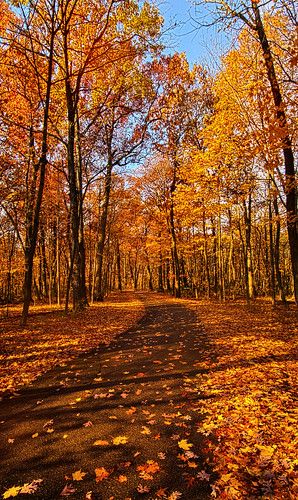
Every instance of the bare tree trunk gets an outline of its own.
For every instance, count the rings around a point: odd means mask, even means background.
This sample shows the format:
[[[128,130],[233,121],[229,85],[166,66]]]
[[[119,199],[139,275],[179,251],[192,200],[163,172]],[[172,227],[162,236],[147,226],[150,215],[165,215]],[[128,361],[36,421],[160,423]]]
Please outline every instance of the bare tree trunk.
[[[274,243],[273,230],[272,207],[272,202],[270,196],[270,180],[269,182],[269,202],[268,206],[269,226],[269,239],[270,261],[270,285],[272,304],[275,305],[276,303],[276,291],[275,274]]]
[[[175,227],[174,201],[174,195],[176,188],[176,171],[177,167],[174,163],[173,170],[173,177],[170,189],[170,202],[169,221],[169,225],[171,240],[171,247],[173,263],[173,275],[174,273],[173,288],[174,296],[179,298],[181,295],[180,269],[179,259],[177,247],[177,239]]]
[[[96,299],[100,301],[104,301],[104,295],[105,293],[103,285],[103,268],[104,252],[107,230],[107,224],[111,190],[112,174],[113,163],[112,158],[112,132],[108,128],[107,131],[108,159],[107,168],[104,181],[104,195],[103,199],[102,212],[100,218],[100,233],[97,248],[97,284]]]
[[[26,227],[25,262],[25,271],[23,289],[23,305],[21,321],[22,326],[26,325],[28,316],[32,293],[33,264],[36,247],[39,228],[40,215],[44,189],[47,160],[48,138],[48,129],[50,102],[52,83],[53,63],[54,41],[56,33],[55,28],[55,13],[53,8],[51,23],[51,28],[47,71],[46,92],[44,103],[42,137],[41,152],[39,160],[35,162],[34,145],[34,132],[32,126],[30,130],[30,155],[33,161],[33,181],[31,185],[29,200],[27,202]],[[39,70],[35,68],[36,72]],[[39,179],[37,179],[39,173]]]
[[[211,295],[211,288],[210,271],[209,266],[208,249],[207,234],[206,227],[206,223],[205,212],[204,210],[203,217],[203,224],[204,244],[204,258],[205,268],[207,283],[207,298],[210,299]]]
[[[252,259],[251,236],[251,221],[252,203],[252,199],[251,194],[249,194],[248,205],[244,200],[243,204],[244,210],[245,236],[245,258],[246,280],[246,294],[247,302],[250,303],[250,301],[254,299],[254,287],[253,272]]]
[[[274,255],[275,264],[276,276],[278,287],[281,297],[282,302],[285,306],[287,303],[282,278],[280,267],[280,222],[278,204],[277,197],[278,196],[274,195],[273,202],[274,212],[276,220],[276,232],[275,236]]]

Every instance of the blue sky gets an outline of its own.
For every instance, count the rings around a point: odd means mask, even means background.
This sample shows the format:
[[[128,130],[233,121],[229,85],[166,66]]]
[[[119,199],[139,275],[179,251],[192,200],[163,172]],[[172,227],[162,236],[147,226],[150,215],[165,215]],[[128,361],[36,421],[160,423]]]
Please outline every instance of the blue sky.
[[[167,34],[166,39],[167,44],[169,43],[171,47],[170,51],[186,52],[188,60],[192,65],[195,61],[200,64],[216,67],[219,62],[220,55],[224,53],[227,47],[227,40],[223,32],[219,33],[216,27],[197,29],[194,20],[190,19],[195,17],[194,8],[189,0],[157,0],[157,4],[165,20],[165,27],[168,28],[176,23],[177,25],[174,30]]]

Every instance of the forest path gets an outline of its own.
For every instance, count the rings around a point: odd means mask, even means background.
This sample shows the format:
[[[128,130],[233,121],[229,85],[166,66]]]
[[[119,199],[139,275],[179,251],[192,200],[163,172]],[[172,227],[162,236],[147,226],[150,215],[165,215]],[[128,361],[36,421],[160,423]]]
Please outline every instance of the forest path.
[[[200,399],[207,396],[201,395],[196,383],[196,374],[204,372],[204,360],[212,358],[212,348],[196,314],[180,301],[153,295],[146,295],[146,314],[139,323],[121,335],[107,347],[101,347],[75,359],[66,365],[53,369],[21,391],[20,396],[0,403],[1,439],[0,457],[1,463],[0,494],[13,486],[20,487],[27,483],[37,492],[27,498],[58,499],[64,496],[77,499],[93,499],[112,500],[169,498],[190,500],[209,499],[211,491],[209,484],[210,467],[208,453],[204,446],[204,435],[196,431],[201,426]],[[16,489],[22,499],[27,497],[25,490]]]

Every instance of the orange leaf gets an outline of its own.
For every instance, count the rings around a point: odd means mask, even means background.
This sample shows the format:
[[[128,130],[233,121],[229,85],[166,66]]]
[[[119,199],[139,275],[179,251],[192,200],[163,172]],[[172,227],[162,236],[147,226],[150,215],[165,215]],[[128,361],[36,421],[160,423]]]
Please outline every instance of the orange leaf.
[[[100,467],[95,469],[96,478],[96,482],[100,482],[107,478],[110,474],[104,467]]]

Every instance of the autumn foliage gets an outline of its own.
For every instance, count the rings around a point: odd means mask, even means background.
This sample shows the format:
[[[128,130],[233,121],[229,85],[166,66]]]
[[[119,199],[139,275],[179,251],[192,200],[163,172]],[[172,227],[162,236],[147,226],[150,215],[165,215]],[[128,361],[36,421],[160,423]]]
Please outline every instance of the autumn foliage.
[[[131,487],[138,497],[179,499],[184,485],[193,493],[200,487],[211,499],[272,498],[293,500],[298,497],[295,417],[298,281],[297,87],[297,13],[292,0],[274,2],[215,0],[195,0],[197,25],[216,24],[234,35],[234,43],[212,70],[199,64],[190,64],[185,53],[171,52],[166,45],[164,21],[155,2],[148,0],[30,0],[23,2],[0,0],[0,308],[1,320],[0,388],[4,402],[54,368],[109,343],[139,320],[147,308],[163,312],[160,329],[153,336],[158,344],[168,318],[179,302],[202,323],[198,343],[196,330],[190,330],[198,358],[191,362],[196,373],[180,374],[183,386],[173,411],[154,414],[131,404],[123,417],[135,426],[138,411],[143,420],[138,429],[142,439],[175,443],[174,463],[178,462],[180,487],[171,491],[157,479],[171,469],[173,461],[161,468],[166,455],[161,446],[152,457],[135,455],[120,466],[105,461],[92,469],[92,479],[99,489],[115,479],[122,492]],[[92,491],[78,491],[77,483],[91,480],[91,473],[80,464],[67,475],[60,496],[85,495],[85,500],[92,500]],[[123,428],[93,438],[92,450],[120,449],[134,440]],[[169,349],[170,364],[166,367],[156,358],[150,368],[175,374],[175,363],[187,364],[180,351],[186,346],[183,331],[175,354]],[[44,486],[41,478],[6,488],[3,498],[36,493]],[[143,388],[131,393],[121,389],[119,384],[119,409],[126,398],[143,396]],[[116,392],[97,392],[98,399],[114,398]],[[169,397],[173,392],[169,384],[156,389],[155,399],[163,388]],[[146,345],[140,357],[145,364],[150,358]],[[114,356],[110,366],[123,361],[121,354]],[[46,423],[43,434],[52,434],[54,428]],[[158,420],[161,433],[150,430]],[[193,396],[201,395],[199,404],[191,402]],[[141,366],[135,377],[146,377]],[[86,420],[84,428],[92,427],[92,420]],[[169,438],[167,427],[176,429]]]

